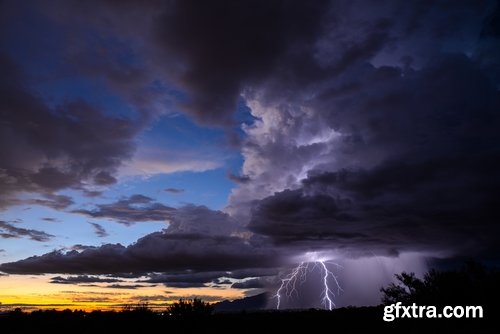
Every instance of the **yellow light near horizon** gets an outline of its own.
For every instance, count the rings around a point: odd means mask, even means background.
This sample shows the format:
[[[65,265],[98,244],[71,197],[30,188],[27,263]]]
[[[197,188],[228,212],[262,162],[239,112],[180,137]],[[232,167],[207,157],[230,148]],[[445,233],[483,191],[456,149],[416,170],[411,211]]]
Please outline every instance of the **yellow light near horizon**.
[[[239,290],[208,287],[192,288],[170,288],[163,285],[151,286],[146,286],[136,289],[119,289],[107,287],[101,283],[96,286],[90,286],[83,284],[58,284],[50,283],[50,279],[53,275],[28,276],[24,275],[9,275],[0,277],[0,306],[17,305],[22,305],[28,309],[44,309],[48,308],[61,309],[81,309],[88,311],[99,309],[119,309],[127,304],[132,306],[146,301],[151,307],[162,306],[175,302],[180,298],[192,298],[196,297],[209,298],[209,301],[227,299],[236,299],[244,296],[244,291]]]

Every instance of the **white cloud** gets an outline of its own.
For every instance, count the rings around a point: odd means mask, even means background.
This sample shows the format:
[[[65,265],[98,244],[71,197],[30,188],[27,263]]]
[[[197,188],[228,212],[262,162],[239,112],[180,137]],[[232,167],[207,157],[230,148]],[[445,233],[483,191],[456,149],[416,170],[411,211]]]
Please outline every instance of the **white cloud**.
[[[179,152],[153,148],[140,148],[130,163],[124,164],[120,171],[120,176],[142,176],[149,177],[160,174],[169,174],[179,172],[201,172],[216,169],[222,166],[223,159],[217,159],[210,157],[200,156],[199,152]]]

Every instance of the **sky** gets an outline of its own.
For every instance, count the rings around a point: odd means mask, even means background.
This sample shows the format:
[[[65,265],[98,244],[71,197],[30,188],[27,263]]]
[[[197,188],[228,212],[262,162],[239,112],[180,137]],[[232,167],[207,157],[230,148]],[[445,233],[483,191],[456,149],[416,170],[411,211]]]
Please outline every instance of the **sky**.
[[[0,296],[2,306],[93,308],[109,308],[144,302],[161,305],[183,298],[198,297],[211,302],[269,292],[269,308],[277,305],[272,295],[299,262],[326,261],[342,288],[334,296],[336,306],[379,304],[381,287],[393,281],[393,274],[406,270],[421,275],[431,267],[441,268],[472,260],[498,266],[500,258],[500,195],[500,4],[493,0],[447,1],[240,0],[184,1],[23,1],[0,1]],[[311,269],[310,278],[282,302],[284,307],[321,307],[320,274]]]

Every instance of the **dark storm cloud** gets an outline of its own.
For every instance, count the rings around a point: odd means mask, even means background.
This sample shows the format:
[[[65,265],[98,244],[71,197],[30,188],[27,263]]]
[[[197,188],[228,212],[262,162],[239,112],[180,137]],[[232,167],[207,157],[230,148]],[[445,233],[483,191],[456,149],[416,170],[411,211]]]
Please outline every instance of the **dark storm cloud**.
[[[63,277],[59,276],[53,277],[50,279],[50,283],[63,284],[70,284],[91,283],[110,283],[121,282],[123,281],[118,279],[112,278],[104,278],[95,276],[81,275],[79,276],[73,276]]]
[[[107,244],[100,247],[86,249],[81,252],[71,251],[64,253],[56,251],[40,256],[31,257],[17,262],[0,264],[0,270],[7,273],[31,274],[38,273],[101,274],[118,274],[124,272],[144,273],[151,272],[161,272],[185,270],[203,271],[226,270],[231,270],[255,266],[256,262],[264,267],[274,265],[277,260],[269,250],[257,248],[238,237],[206,237],[201,235],[171,234],[163,232],[156,232],[139,239],[135,244],[125,247],[119,244]]]
[[[259,202],[258,207],[253,213],[252,220],[249,228],[258,233],[268,235],[272,235],[275,239],[280,240],[290,238],[290,241],[297,241],[337,239],[344,237],[348,239],[366,237],[365,231],[358,230],[359,226],[355,226],[355,218],[350,210],[351,202],[349,199],[341,199],[325,195],[304,196],[300,190],[286,190]],[[331,222],[344,222],[344,225],[353,226],[352,230],[357,232],[347,232],[342,229],[340,224],[334,224]]]
[[[399,128],[398,117],[403,121],[405,112],[397,113],[399,99],[415,99],[411,92],[420,91],[432,92],[426,81],[436,83],[431,74],[417,82],[413,79],[440,66],[436,60],[446,58],[448,53],[442,53],[443,44],[459,48],[472,49],[477,39],[473,34],[480,31],[480,26],[489,9],[487,4],[465,3],[455,6],[445,2],[425,3],[414,2],[402,4],[396,1],[382,1],[378,3],[331,1],[324,15],[321,26],[310,48],[298,49],[298,58],[282,58],[271,75],[258,85],[251,85],[243,92],[256,123],[244,128],[248,136],[243,142],[243,153],[245,160],[242,173],[253,180],[233,191],[230,205],[232,214],[244,216],[244,204],[300,185],[300,180],[312,169],[332,171],[345,166],[350,167],[355,162],[359,165],[373,165],[376,159],[386,159],[388,151],[398,149],[399,135],[405,136],[408,132]],[[384,127],[386,123],[393,126],[380,132],[388,134],[385,143],[382,135],[372,139],[369,132],[373,127]],[[421,113],[411,105],[414,118]],[[436,96],[426,96],[434,101],[442,101]],[[336,144],[337,136],[345,142],[341,145]],[[430,106],[430,113],[441,108]],[[449,100],[452,96],[444,96],[442,100]],[[427,64],[436,67],[428,70]],[[400,93],[402,87],[407,91]],[[384,117],[392,118],[386,122]],[[414,128],[410,133],[416,134]]]
[[[237,100],[242,90],[247,85],[255,83],[270,75],[279,65],[283,58],[300,58],[301,51],[310,47],[321,26],[322,15],[328,10],[328,1],[322,1],[232,1],[218,0],[209,2],[187,1],[174,1],[156,23],[158,42],[165,47],[167,54],[174,57],[172,62],[178,62],[181,69],[179,76],[180,83],[187,90],[189,99],[183,108],[199,121],[208,124],[226,124],[231,123]]]
[[[498,197],[496,191],[500,185],[500,113],[498,59],[500,40],[494,34],[480,35],[484,27],[491,27],[493,2],[461,2],[405,3],[406,8],[394,2],[386,1],[373,6],[368,3],[352,2],[333,2],[322,35],[318,37],[313,54],[307,55],[323,66],[323,77],[312,72],[299,75],[293,66],[288,66],[247,95],[253,116],[260,119],[245,131],[248,135],[243,144],[244,163],[243,172],[253,180],[233,191],[230,208],[234,214],[242,214],[248,204],[251,217],[248,227],[253,232],[271,237],[275,243],[285,247],[344,249],[349,252],[396,254],[401,251],[446,251],[473,256],[500,257],[497,239],[499,231]]]
[[[4,221],[0,221],[0,238],[8,239],[11,238],[24,238],[26,237],[34,241],[42,242],[46,242],[51,240],[55,236],[39,230],[21,228],[9,223]]]
[[[148,279],[140,282],[153,283],[161,283],[169,287],[185,288],[194,287],[202,287],[211,282],[221,277],[228,276],[229,272],[223,271],[216,271],[214,272],[187,272],[175,274],[151,274]]]
[[[99,247],[79,247],[80,251],[73,250],[65,252],[55,251],[39,256],[35,256],[19,261],[0,265],[0,271],[8,273],[57,273],[89,275],[108,274],[122,275],[127,272],[130,278],[153,272],[178,275],[189,271],[193,277],[197,278],[196,273],[205,273],[233,271],[249,268],[269,268],[280,261],[281,255],[275,250],[268,247],[262,242],[231,235],[239,230],[236,224],[226,213],[210,210],[205,207],[188,206],[178,209],[172,217],[170,227],[163,231],[149,234],[126,247],[119,244],[106,244]],[[189,283],[187,276],[164,276],[174,283]],[[149,202],[148,197],[136,196],[135,201]]]
[[[94,227],[94,231],[96,235],[96,236],[100,237],[100,238],[109,236],[109,235],[105,229],[102,225],[96,223],[88,222]]]
[[[340,79],[338,86],[332,85],[329,92],[311,103],[315,108],[331,112],[317,114],[318,120],[327,124],[340,135],[336,141],[328,144],[340,163],[318,164],[310,169],[307,176],[297,188],[278,192],[256,203],[249,228],[255,232],[270,236],[278,243],[313,244],[352,249],[399,250],[429,250],[446,249],[468,254],[497,256],[500,251],[491,249],[497,242],[499,214],[497,208],[500,203],[496,194],[500,181],[500,134],[500,94],[495,84],[474,60],[462,55],[444,55],[419,70],[404,71],[394,67],[380,67],[364,66],[355,70],[364,81],[351,77],[347,81],[357,89],[346,92]]]
[[[169,218],[169,225],[168,232],[174,234],[195,234],[207,236],[230,236],[239,234],[243,231],[241,225],[226,213],[216,210],[212,210],[204,206],[189,205],[176,209],[171,214]]]
[[[188,271],[173,273],[166,273],[160,274],[156,273],[150,274],[148,279],[139,281],[137,282],[154,283],[161,283],[169,287],[181,287],[185,288],[190,287],[201,287],[216,284],[233,284],[229,279],[244,279],[248,277],[254,277],[254,279],[250,279],[251,282],[244,281],[237,283],[235,287],[245,289],[242,284],[248,284],[248,288],[255,287],[257,280],[261,286],[266,282],[265,276],[277,275],[278,270],[274,268],[243,268],[245,269],[240,269],[224,271],[208,271],[200,272]]]
[[[42,6],[34,4],[32,11],[37,11],[59,30],[71,33],[72,38],[63,38],[62,53],[69,67],[81,75],[106,83],[106,87],[145,114],[151,115],[165,113],[165,107],[181,100],[179,107],[201,123],[218,126],[234,125],[233,114],[241,93],[246,87],[260,82],[291,65],[299,72],[321,74],[321,69],[303,54],[312,47],[323,27],[322,17],[328,12],[330,5],[328,0],[300,1],[271,0],[233,1],[219,0],[208,2],[186,1],[117,3],[106,1],[54,1]],[[172,89],[172,85],[182,90],[182,94]],[[9,8],[16,6],[9,2]]]
[[[93,210],[75,210],[71,212],[82,214],[94,218],[106,218],[111,219],[123,224],[128,225],[138,222],[151,221],[166,221],[175,210],[160,203],[154,202],[152,198],[137,194],[110,204],[103,204],[97,205],[97,208]]]
[[[132,140],[138,129],[136,123],[126,119],[108,116],[82,101],[68,101],[57,106],[50,106],[40,97],[31,91],[29,81],[15,63],[6,54],[0,54],[0,65],[2,76],[0,83],[0,116],[2,120],[0,124],[0,190],[4,204],[9,204],[8,198],[17,192],[24,191],[38,192],[46,195],[55,203],[42,202],[38,204],[53,206],[59,210],[64,203],[57,204],[64,197],[54,197],[53,192],[69,187],[82,188],[82,182],[92,177],[99,185],[112,183],[112,176],[123,160],[129,158],[133,149]],[[66,201],[67,206],[72,204]]]

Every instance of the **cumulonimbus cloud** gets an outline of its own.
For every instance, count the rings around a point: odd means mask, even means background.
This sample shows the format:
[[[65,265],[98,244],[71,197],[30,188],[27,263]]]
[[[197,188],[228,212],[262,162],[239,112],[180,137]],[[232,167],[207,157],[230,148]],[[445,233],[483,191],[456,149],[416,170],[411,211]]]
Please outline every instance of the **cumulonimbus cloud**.
[[[125,43],[142,62],[117,68],[120,52],[110,52],[110,58],[96,64],[86,63],[79,68],[86,76],[102,75],[113,91],[142,107],[164,104],[157,91],[138,99],[135,92],[162,78],[184,91],[187,97],[177,106],[200,123],[230,128],[238,98],[244,101],[255,121],[242,126],[245,135],[240,146],[244,161],[240,176],[228,175],[237,183],[225,212],[214,212],[202,207],[170,208],[147,197],[129,197],[91,209],[73,211],[94,218],[106,218],[129,224],[140,221],[170,221],[168,230],[147,235],[128,247],[110,244],[66,253],[56,252],[1,265],[0,270],[12,273],[37,273],[112,274],[161,272],[167,283],[190,284],[170,275],[267,268],[282,264],[279,257],[293,256],[297,250],[336,249],[394,254],[405,251],[447,250],[456,255],[470,254],[498,258],[498,208],[500,122],[498,17],[493,1],[452,3],[446,1],[418,2],[383,1],[376,4],[357,1],[246,1],[230,3],[222,0],[199,5],[191,1],[175,1],[167,3],[136,3],[124,8],[108,3],[74,4],[84,14],[77,19],[108,37],[122,30],[126,41],[141,40],[142,50],[134,43]],[[4,193],[25,190],[51,194],[60,189],[80,186],[84,179],[103,186],[113,183],[115,171],[130,157],[138,127],[129,120],[110,117],[84,103],[74,102],[53,110],[24,86],[23,75],[4,58],[3,110],[8,125],[0,133],[0,183]],[[163,161],[143,159],[135,163],[153,172],[213,169],[216,165],[211,159],[185,160],[176,165]],[[72,27],[74,15],[60,15],[75,10],[66,4],[53,12],[63,26]],[[138,13],[136,29],[130,29],[124,14]],[[72,203],[56,201],[39,203],[67,208]],[[22,144],[14,149],[7,144],[14,140]],[[104,25],[93,13],[106,17]],[[91,58],[82,53],[73,59]]]

